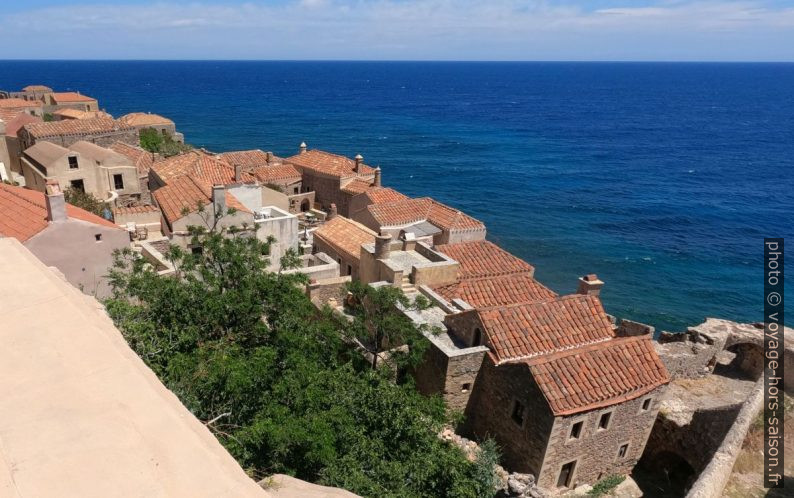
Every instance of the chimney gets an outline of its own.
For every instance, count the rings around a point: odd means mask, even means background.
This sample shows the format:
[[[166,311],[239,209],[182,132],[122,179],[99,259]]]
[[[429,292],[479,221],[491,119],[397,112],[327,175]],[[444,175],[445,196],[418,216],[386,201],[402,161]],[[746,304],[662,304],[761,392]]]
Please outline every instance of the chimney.
[[[212,190],[212,200],[216,216],[223,211],[224,215],[226,211],[226,206],[225,185],[213,185]]]
[[[326,220],[329,220],[337,216],[338,212],[337,207],[335,203],[330,204],[330,208],[326,218]]]
[[[305,142],[301,142],[300,146],[299,147],[299,153],[302,154],[306,153],[307,149],[307,146]]]
[[[45,197],[47,213],[47,219],[52,222],[63,221],[67,219],[66,205],[64,193],[61,191],[60,186],[57,180],[47,180]]]
[[[272,163],[274,159],[274,155],[272,152],[268,151],[267,153],[266,151],[266,161],[269,165],[270,164]]]
[[[604,283],[603,281],[599,280],[596,274],[589,274],[579,278],[579,282],[577,292],[578,294],[598,296],[602,287],[603,287]]]
[[[381,171],[380,167],[376,167],[378,168],[375,168],[374,177],[374,186],[377,187],[381,187]]]
[[[242,182],[242,165],[238,164],[234,164],[234,181],[238,183]]]
[[[361,154],[357,154],[354,159],[355,159],[355,172],[357,173],[361,173],[361,167],[363,163],[363,157]]]
[[[376,236],[375,245],[375,258],[379,260],[388,259],[390,254],[390,245],[392,237],[390,234],[381,234]]]

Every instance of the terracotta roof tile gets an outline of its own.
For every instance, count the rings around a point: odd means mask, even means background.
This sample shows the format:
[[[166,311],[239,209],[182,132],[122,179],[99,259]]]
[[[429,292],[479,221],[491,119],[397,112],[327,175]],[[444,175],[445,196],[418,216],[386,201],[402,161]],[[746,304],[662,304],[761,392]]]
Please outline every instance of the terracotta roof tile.
[[[592,345],[541,357],[526,361],[531,372],[554,414],[558,416],[567,415],[612,405],[639,397],[661,385],[668,383],[670,379],[668,372],[654,349],[649,335],[614,339]]]
[[[96,100],[94,98],[80,94],[79,92],[53,92],[52,95],[53,100],[57,103],[87,102],[95,102]]]
[[[342,216],[336,216],[314,231],[313,238],[321,240],[328,244],[338,252],[346,255],[357,261],[360,257],[360,248],[362,244],[374,243],[376,235],[376,233],[364,226],[354,221]]]
[[[345,185],[341,189],[343,192],[354,195],[363,193],[372,187],[372,184],[368,181],[361,178],[356,178]]]
[[[534,273],[534,268],[530,264],[511,254],[489,241],[476,241],[453,244],[439,245],[435,248],[460,263],[460,278],[470,278],[489,277],[524,272]]]
[[[248,170],[259,167],[266,167],[270,164],[267,159],[267,153],[258,149],[254,149],[252,150],[248,150],[225,152],[217,155],[217,157],[222,160],[233,166],[238,165],[242,166],[246,170]],[[273,155],[271,163],[280,163],[284,160]]]
[[[135,214],[140,214],[154,212],[160,212],[160,210],[157,206],[151,205],[138,205],[136,206],[118,207],[113,210],[114,215]]]
[[[367,197],[371,204],[377,204],[389,202],[394,202],[408,199],[408,197],[401,193],[389,187],[374,187],[367,190],[364,194]]]
[[[462,299],[475,308],[482,308],[532,302],[557,297],[555,293],[535,280],[529,272],[525,272],[493,277],[475,278],[460,280],[452,284],[434,287],[434,291],[449,301],[453,299]]]
[[[145,126],[173,126],[174,122],[167,118],[156,114],[139,112],[134,112],[122,116],[118,118],[119,121],[127,125],[136,127]]]
[[[479,229],[485,227],[481,222],[461,212],[428,197],[413,199],[406,199],[369,205],[367,208],[375,220],[382,226],[397,226],[406,225],[426,220],[443,230],[462,229]]]
[[[302,177],[295,167],[289,164],[278,164],[269,166],[259,167],[251,170],[251,174],[263,183],[293,183],[301,181]]]
[[[132,146],[123,142],[115,142],[110,148],[116,152],[125,156],[131,160],[137,169],[139,177],[147,176],[154,162],[154,155],[151,153],[139,147]]]
[[[8,109],[0,109],[0,120],[6,123],[5,135],[11,137],[16,137],[18,130],[27,124],[43,122],[41,118],[37,116],[32,116],[20,110]]]
[[[67,135],[76,135],[96,133],[104,133],[122,130],[132,130],[134,129],[115,120],[102,117],[83,119],[74,119],[50,122],[35,123],[23,126],[33,137],[40,138]]]
[[[4,215],[0,217],[0,234],[9,237],[14,237],[22,243],[42,231],[48,226],[45,193],[0,183],[0,211]],[[114,223],[67,203],[66,208],[68,217],[108,227],[118,228]]]
[[[339,177],[347,177],[356,175],[355,168],[355,161],[347,157],[314,149],[306,152],[289,157],[285,161],[300,167]],[[374,168],[364,164],[361,169],[361,174],[374,174]]]
[[[60,109],[52,112],[53,115],[64,117],[68,119],[87,119],[100,117],[108,119],[113,119],[112,115],[103,111],[84,111],[76,109],[70,108],[66,108],[64,109]]]
[[[164,216],[168,222],[172,223],[197,210],[199,205],[208,206],[212,203],[212,185],[208,182],[190,175],[176,177],[165,186],[156,190],[153,195]],[[225,191],[227,207],[236,209],[243,212],[251,212],[230,193]]]
[[[521,304],[480,309],[464,313],[476,313],[485,330],[498,363],[529,358],[611,339],[614,335],[613,327],[598,298],[594,296],[575,294]]]
[[[168,183],[174,179],[187,175],[192,176],[212,184],[222,184],[226,185],[235,183],[234,168],[228,164],[207,153],[197,150],[193,150],[186,153],[153,162],[152,169],[164,182]],[[241,180],[245,183],[253,183],[256,179],[248,173],[243,172]]]
[[[9,98],[5,99],[0,99],[0,108],[11,108],[9,109],[17,108],[21,109],[25,108],[38,107],[42,107],[43,103],[39,101],[31,101],[18,98]]]

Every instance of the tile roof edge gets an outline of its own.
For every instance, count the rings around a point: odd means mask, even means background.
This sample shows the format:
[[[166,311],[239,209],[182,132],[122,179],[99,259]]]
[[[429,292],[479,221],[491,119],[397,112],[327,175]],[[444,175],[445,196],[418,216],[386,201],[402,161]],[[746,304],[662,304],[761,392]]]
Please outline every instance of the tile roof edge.
[[[602,343],[614,340],[614,336],[610,337],[606,337],[591,341],[548,351],[544,351],[518,356],[501,359],[495,352],[497,360],[495,365],[512,364],[521,363],[530,366],[542,364],[557,358],[557,356],[564,357],[575,352],[574,350],[581,350],[593,346],[598,346]],[[598,349],[597,347],[592,349]]]

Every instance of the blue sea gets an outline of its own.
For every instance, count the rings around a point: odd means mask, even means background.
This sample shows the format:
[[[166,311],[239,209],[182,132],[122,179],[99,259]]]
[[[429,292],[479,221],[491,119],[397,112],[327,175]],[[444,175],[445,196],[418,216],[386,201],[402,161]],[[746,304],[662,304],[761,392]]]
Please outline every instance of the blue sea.
[[[330,62],[46,62],[0,62],[0,89],[15,90],[29,84],[45,84],[59,90],[77,90],[98,98],[101,106],[114,115],[147,110],[172,118],[191,144],[218,151],[260,147],[286,157],[296,152],[300,143],[351,156],[361,152],[367,163],[383,167],[384,183],[412,196],[430,195],[486,222],[490,239],[536,266],[536,277],[561,294],[575,291],[578,276],[596,272],[606,283],[602,296],[608,312],[676,332],[709,316],[755,322],[763,319],[763,237],[794,237],[794,64]]]

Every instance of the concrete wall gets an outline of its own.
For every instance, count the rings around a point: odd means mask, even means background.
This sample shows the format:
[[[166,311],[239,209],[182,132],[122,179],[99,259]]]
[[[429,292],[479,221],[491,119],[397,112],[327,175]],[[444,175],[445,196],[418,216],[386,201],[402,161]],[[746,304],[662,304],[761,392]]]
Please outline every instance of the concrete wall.
[[[296,216],[290,214],[285,211],[281,211],[272,206],[261,208],[267,211],[270,216],[275,216],[261,220],[253,219],[257,228],[257,236],[260,240],[265,241],[271,236],[276,239],[270,248],[270,256],[269,256],[271,267],[278,267],[280,264],[280,258],[286,253],[288,249],[298,249],[298,221]]]
[[[194,212],[175,221],[169,230],[167,223],[163,223],[163,227],[164,233],[172,238],[171,242],[184,248],[189,248],[191,236],[188,233],[188,226],[198,226],[208,228],[208,224],[212,227],[213,215],[213,207],[211,203],[204,207],[204,213]],[[226,215],[218,222],[218,228],[227,228],[231,226],[242,227],[244,223],[249,227],[254,227],[253,214],[239,211],[233,215]]]
[[[114,213],[114,223],[125,229],[128,223],[135,223],[136,227],[145,227],[150,231],[161,231],[161,213],[156,210],[153,210],[141,213]]]
[[[264,186],[261,189],[261,199],[260,201],[262,206],[274,206],[284,211],[290,212],[290,204],[289,197],[283,193]]]
[[[69,219],[65,221],[50,223],[46,229],[28,240],[23,244],[46,265],[57,267],[71,284],[81,289],[84,293],[101,297],[108,297],[110,289],[105,277],[111,267],[113,260],[112,251],[130,246],[129,234],[122,229],[112,228],[74,219]],[[96,235],[101,235],[101,241],[96,241]]]

